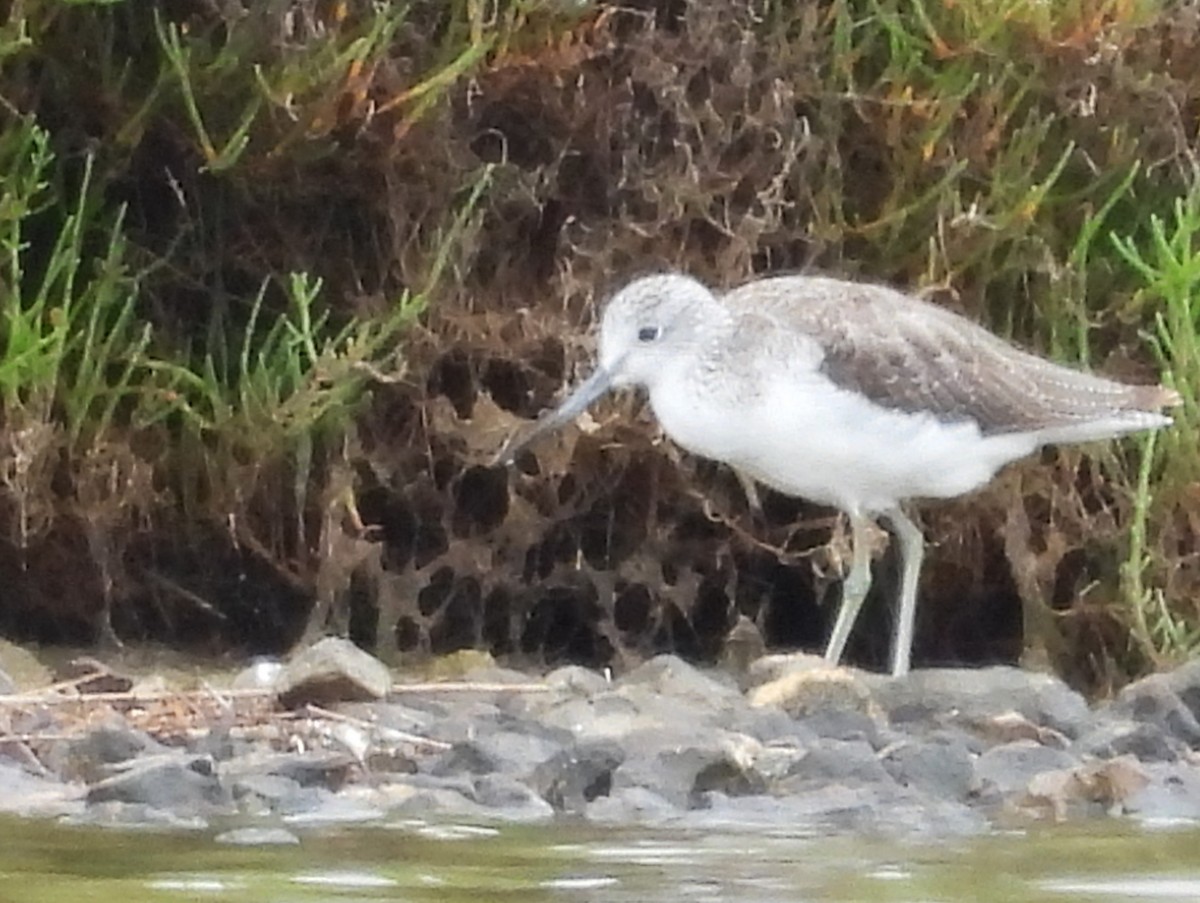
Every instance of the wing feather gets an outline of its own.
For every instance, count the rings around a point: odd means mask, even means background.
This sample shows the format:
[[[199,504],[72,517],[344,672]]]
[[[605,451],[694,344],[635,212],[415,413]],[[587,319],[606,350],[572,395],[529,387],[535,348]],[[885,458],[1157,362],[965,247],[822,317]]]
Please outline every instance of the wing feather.
[[[1168,422],[1155,412],[1156,423],[1148,422],[1146,415],[1178,401],[1177,395],[1165,387],[1128,385],[1061,366],[1024,352],[963,317],[929,303],[882,286],[821,277],[787,276],[759,280],[727,293],[722,301],[742,317],[755,342],[764,342],[764,318],[774,326],[768,341],[775,345],[792,343],[800,367],[814,366],[837,386],[862,394],[881,406],[912,413],[927,412],[944,421],[974,420],[985,435],[1024,432],[1069,437],[1088,434],[1088,425],[1111,424],[1112,435],[1123,431]]]

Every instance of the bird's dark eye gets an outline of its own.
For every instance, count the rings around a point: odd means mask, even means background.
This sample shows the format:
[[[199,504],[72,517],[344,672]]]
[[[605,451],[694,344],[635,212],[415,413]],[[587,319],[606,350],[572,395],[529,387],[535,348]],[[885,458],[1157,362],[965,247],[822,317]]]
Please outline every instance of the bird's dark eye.
[[[660,332],[660,328],[653,326],[639,328],[637,336],[639,342],[647,343],[655,341],[659,338]]]

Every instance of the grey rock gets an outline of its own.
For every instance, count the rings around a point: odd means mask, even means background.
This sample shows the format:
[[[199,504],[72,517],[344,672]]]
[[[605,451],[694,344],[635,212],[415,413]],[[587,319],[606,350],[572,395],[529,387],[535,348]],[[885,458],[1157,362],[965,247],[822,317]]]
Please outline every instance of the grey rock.
[[[982,797],[994,799],[998,796],[1003,797],[1025,789],[1033,778],[1040,774],[1069,769],[1078,764],[1078,760],[1067,751],[1042,745],[1027,739],[996,746],[982,754],[975,762],[975,771]]]
[[[308,753],[263,753],[245,756],[224,764],[220,767],[222,778],[231,786],[252,776],[277,776],[289,779],[302,787],[321,787],[336,791],[347,784],[351,776],[359,767],[356,759],[346,753],[318,751]]]
[[[899,678],[870,675],[864,677],[876,702],[886,711],[893,726],[899,728],[921,723],[940,725],[952,718],[968,722],[986,721],[1014,710],[1035,724],[1052,728],[1071,738],[1077,737],[1091,725],[1091,715],[1085,699],[1056,677],[1009,667],[997,667],[979,669],[959,668],[917,670]]]
[[[268,690],[274,688],[285,667],[284,663],[275,658],[261,657],[254,660],[233,678],[232,688],[236,690]]]
[[[1178,763],[1156,763],[1145,766],[1144,771],[1149,778],[1148,784],[1124,802],[1124,811],[1146,822],[1173,823],[1183,821],[1194,823],[1200,820],[1200,770],[1196,766]]]
[[[1200,748],[1200,725],[1194,712],[1175,691],[1175,686],[1183,683],[1182,678],[1177,677],[1173,680],[1166,675],[1150,675],[1123,688],[1108,709],[1115,716],[1155,724],[1167,733],[1194,748]]]
[[[626,674],[617,683],[617,689],[639,687],[648,688],[658,695],[676,703],[686,703],[705,708],[743,705],[743,697],[735,682],[728,674],[719,671],[703,672],[674,655],[659,655],[643,663]]]
[[[829,672],[833,670],[822,656],[809,653],[781,653],[762,656],[750,663],[743,677],[743,682],[748,689],[772,682],[796,672]],[[850,669],[836,669],[846,671]]]
[[[543,724],[569,731],[577,742],[583,743],[608,740],[620,741],[632,734],[665,726],[689,725],[696,728],[713,727],[718,718],[711,709],[702,709],[698,706],[676,705],[644,687],[607,691],[590,698],[571,698],[545,711],[542,717]]]
[[[266,846],[299,845],[300,838],[291,832],[281,828],[255,827],[246,827],[223,832],[215,836],[214,841],[218,843],[239,846]]]
[[[941,799],[965,801],[977,788],[973,757],[965,744],[953,738],[942,738],[931,740],[918,739],[893,745],[882,756],[882,765],[901,787],[911,787]]]
[[[1159,724],[1146,721],[1103,719],[1076,742],[1074,748],[1081,753],[1103,759],[1109,759],[1124,755],[1132,755],[1142,762],[1172,762],[1179,759],[1186,746],[1183,742],[1166,733]]]
[[[230,809],[231,798],[219,780],[213,762],[207,758],[184,755],[166,754],[130,761],[121,771],[94,783],[88,788],[87,799],[89,804],[112,801],[128,804],[137,804],[184,815],[209,814],[215,809]]]
[[[508,776],[496,774],[479,777],[474,781],[472,798],[480,804],[496,811],[492,815],[500,817],[507,821],[520,821],[524,822],[545,820],[553,817],[555,810],[551,805],[528,786]]]
[[[590,696],[612,688],[612,682],[602,674],[580,666],[572,665],[555,669],[545,676],[543,682],[554,690],[582,696]]]
[[[292,815],[314,810],[324,805],[330,792],[326,788],[315,786],[302,786],[292,778],[271,774],[251,774],[232,780],[231,793],[240,811],[250,816],[283,815]]]
[[[429,737],[449,743],[472,742],[483,733],[496,729],[512,718],[493,703],[479,699],[456,696],[452,704],[440,706],[441,714],[434,721],[426,733]]]
[[[871,715],[876,707],[867,684],[852,670],[825,666],[824,668],[802,667],[787,671],[777,678],[755,686],[748,694],[748,702],[755,707],[778,707],[797,719],[827,711],[853,711]]]
[[[497,762],[475,742],[459,742],[453,744],[451,748],[439,754],[425,765],[426,773],[440,777],[465,774],[480,775],[494,772],[499,766]]]
[[[1172,691],[1188,708],[1196,720],[1200,722],[1200,659],[1194,659],[1185,663],[1166,675],[1168,685]]]
[[[500,729],[481,733],[474,741],[455,743],[452,748],[431,761],[426,769],[430,774],[445,775],[463,772],[474,774],[502,772],[524,777],[530,774],[538,765],[554,756],[574,742],[569,732],[559,729],[542,727],[536,724],[525,724],[524,730]]]
[[[641,786],[621,788],[610,794],[597,798],[587,806],[585,814],[588,820],[608,824],[658,824],[677,819],[681,810],[653,790]]]
[[[68,780],[81,780],[89,783],[97,781],[112,773],[112,766],[146,755],[158,755],[169,751],[145,732],[130,727],[118,718],[113,718],[104,725],[91,730],[79,740],[69,741],[55,749],[48,761],[50,767]]]
[[[877,721],[865,712],[848,709],[827,708],[808,715],[800,719],[798,723],[815,737],[836,740],[865,742],[875,749],[880,749],[883,744],[881,728]]]
[[[779,786],[779,792],[794,793],[809,790],[816,785],[841,784],[851,786],[882,784],[890,785],[894,782],[872,747],[864,741],[846,741],[821,739],[808,748],[792,767],[789,774]]]
[[[363,800],[350,798],[322,791],[320,804],[300,811],[283,815],[282,819],[285,824],[300,827],[322,828],[328,826],[366,823],[380,820],[386,815],[383,809]]]
[[[816,834],[850,833],[892,836],[908,840],[914,837],[953,837],[975,835],[987,829],[986,819],[964,804],[930,798],[916,791],[891,784],[850,786],[836,784],[814,787],[803,793],[780,798],[765,796],[733,798],[711,793],[707,808],[690,811],[677,823],[690,829],[781,833],[785,832],[808,836]]]
[[[625,751],[619,744],[609,741],[597,741],[573,746],[562,751],[536,766],[530,778],[531,785],[557,811],[580,814],[594,801],[612,793],[613,773],[625,758]]]
[[[7,673],[0,669],[0,695],[12,694],[17,692],[16,684]]]
[[[282,704],[291,709],[310,703],[326,706],[340,702],[381,699],[390,692],[392,685],[390,673],[383,663],[343,638],[327,637],[294,655],[286,664],[276,680],[275,688]]]
[[[810,742],[818,737],[817,733],[805,724],[794,719],[781,710],[772,707],[735,709],[724,726],[731,731],[748,735],[764,743],[783,741],[799,744]]]
[[[69,816],[83,813],[86,788],[79,783],[66,783],[51,777],[32,774],[19,766],[5,761],[0,761],[0,813],[28,816]]]
[[[429,816],[439,818],[460,818],[484,820],[493,816],[486,807],[481,805],[472,798],[474,787],[467,787],[467,794],[451,787],[423,785],[416,781],[390,786],[388,814],[406,816]]]
[[[613,792],[629,787],[648,787],[677,807],[696,806],[701,794],[715,789],[730,795],[761,793],[766,789],[765,779],[753,768],[749,748],[760,746],[750,738],[718,731],[684,734],[668,730],[650,730],[630,737],[626,747],[627,756],[613,773]]]
[[[228,724],[218,724],[212,726],[200,736],[187,742],[186,748],[189,753],[199,756],[205,756],[219,762],[227,761],[251,750],[254,745],[244,740],[235,739]]]
[[[402,703],[381,701],[370,703],[350,703],[339,707],[339,712],[348,716],[373,723],[381,728],[390,729],[424,736],[439,720],[448,716],[449,710],[446,706],[434,704],[426,707],[419,707]]]
[[[104,827],[150,829],[165,831],[207,831],[210,826],[208,819],[196,813],[186,813],[157,807],[142,803],[129,803],[113,800],[89,804],[82,813],[62,820],[67,824]]]

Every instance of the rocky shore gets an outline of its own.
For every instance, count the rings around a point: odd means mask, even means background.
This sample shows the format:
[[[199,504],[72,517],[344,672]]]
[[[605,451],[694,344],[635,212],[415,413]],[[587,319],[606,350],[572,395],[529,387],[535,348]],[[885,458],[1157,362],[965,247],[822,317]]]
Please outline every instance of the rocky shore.
[[[470,823],[583,819],[592,822],[802,832],[876,832],[931,835],[973,833],[1018,821],[1124,816],[1155,824],[1200,818],[1200,661],[1129,685],[1115,699],[1093,706],[1053,677],[1009,668],[924,670],[899,679],[828,667],[809,655],[764,656],[737,674],[699,669],[671,655],[653,658],[614,680],[579,667],[565,667],[537,677],[487,664],[449,682],[406,683],[346,640],[325,639],[282,663],[261,663],[237,676],[230,687],[180,691],[154,681],[132,682],[99,666],[44,687],[19,687],[0,670],[0,811],[84,823],[220,829],[231,843],[295,842],[302,831],[323,826],[412,820]]]

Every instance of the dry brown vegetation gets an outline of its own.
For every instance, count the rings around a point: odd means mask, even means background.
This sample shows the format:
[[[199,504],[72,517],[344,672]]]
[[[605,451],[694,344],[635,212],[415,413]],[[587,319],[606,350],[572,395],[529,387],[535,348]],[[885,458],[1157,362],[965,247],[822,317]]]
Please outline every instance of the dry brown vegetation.
[[[1184,6],[1122,0],[1089,3],[708,0],[579,4],[552,2],[411,3],[386,16],[367,3],[290,3],[85,6],[14,4],[2,66],[6,130],[30,114],[48,131],[56,156],[48,205],[27,223],[34,273],[78,194],[83,159],[95,158],[88,237],[77,250],[92,266],[117,208],[126,204],[121,260],[146,345],[97,369],[116,400],[71,406],[75,384],[59,382],[35,405],[28,389],[9,392],[0,411],[0,630],[42,640],[152,639],[220,648],[284,649],[304,633],[338,628],[386,653],[437,653],[475,644],[522,659],[614,663],[664,648],[712,660],[740,613],[752,618],[771,645],[820,647],[830,619],[845,538],[834,514],[772,495],[756,520],[725,469],[679,455],[633,401],[596,411],[593,423],[540,446],[511,473],[488,462],[506,435],[550,404],[589,356],[585,330],[605,293],[636,273],[676,266],[722,286],[762,273],[813,268],[917,289],[1045,352],[1132,379],[1187,372],[1181,352],[1143,340],[1162,304],[1108,239],[1111,231],[1147,248],[1149,219],[1192,191],[1200,89],[1200,26]],[[916,662],[1013,661],[1030,648],[1080,685],[1105,686],[1187,649],[1196,623],[1195,407],[1190,395],[1180,438],[1163,442],[1140,483],[1138,446],[1053,453],[1012,471],[983,495],[923,511],[932,541],[918,625]],[[264,352],[278,316],[299,323],[291,271],[322,278],[312,354],[282,338],[277,356]],[[886,554],[851,659],[883,663],[896,574]],[[1168,604],[1170,637],[1132,613],[1160,597]],[[341,327],[384,320],[370,342],[334,342]],[[387,319],[406,290],[423,315]],[[24,16],[31,42],[12,40],[12,23]]]

